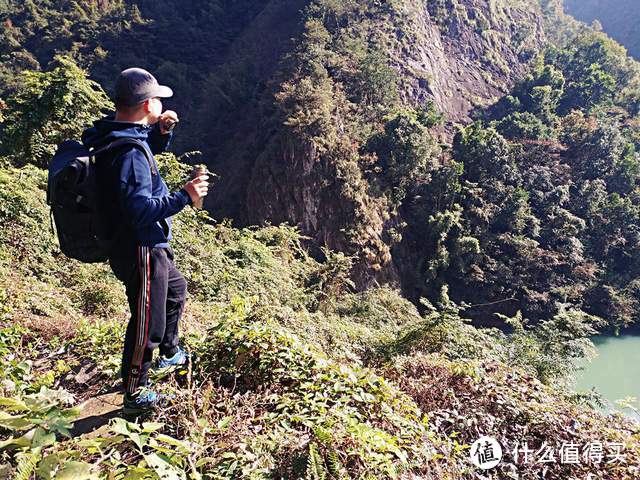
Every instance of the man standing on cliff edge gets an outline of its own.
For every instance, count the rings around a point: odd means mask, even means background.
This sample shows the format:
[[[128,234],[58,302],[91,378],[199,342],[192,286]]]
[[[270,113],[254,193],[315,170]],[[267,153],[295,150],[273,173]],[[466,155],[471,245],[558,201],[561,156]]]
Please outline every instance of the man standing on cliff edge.
[[[148,71],[138,68],[129,68],[120,73],[115,86],[116,117],[106,117],[95,122],[93,127],[83,131],[82,140],[87,148],[100,148],[116,140],[126,138],[138,140],[138,145],[126,144],[98,155],[96,161],[99,207],[110,225],[113,242],[109,258],[109,263],[115,275],[125,286],[131,315],[126,332],[121,372],[124,385],[123,411],[127,414],[138,414],[155,408],[165,397],[148,388],[148,372],[152,362],[153,351],[159,347],[160,356],[158,366],[162,368],[187,364],[190,358],[179,345],[178,326],[184,307],[187,286],[184,276],[175,268],[173,251],[169,245],[171,237],[171,216],[207,194],[208,187],[207,176],[203,175],[186,183],[179,191],[171,193],[159,173],[153,154],[161,153],[167,148],[173,135],[172,128],[178,121],[177,113],[169,110],[162,112],[162,99],[174,95],[170,87],[162,86]]]

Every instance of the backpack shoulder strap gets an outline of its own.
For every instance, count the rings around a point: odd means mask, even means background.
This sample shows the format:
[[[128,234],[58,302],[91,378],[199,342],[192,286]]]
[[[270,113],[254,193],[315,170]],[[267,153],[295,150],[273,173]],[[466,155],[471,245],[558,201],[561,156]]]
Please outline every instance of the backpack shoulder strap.
[[[143,151],[148,162],[151,170],[152,175],[156,175],[158,173],[154,165],[154,158],[153,154],[146,143],[140,140],[133,138],[122,138],[114,141],[98,149],[90,151],[90,154],[93,158],[97,155],[116,148],[126,145],[133,145],[138,147]]]

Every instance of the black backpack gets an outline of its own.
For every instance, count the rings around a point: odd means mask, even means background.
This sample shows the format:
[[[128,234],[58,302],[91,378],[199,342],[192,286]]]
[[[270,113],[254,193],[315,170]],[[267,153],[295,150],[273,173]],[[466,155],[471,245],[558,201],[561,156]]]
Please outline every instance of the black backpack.
[[[131,138],[122,138],[96,150],[89,150],[82,144],[72,139],[61,143],[50,162],[48,170],[47,202],[51,207],[51,213],[54,219],[61,250],[68,257],[87,263],[107,262],[112,241],[109,234],[109,227],[104,217],[100,214],[97,203],[97,190],[95,156],[125,145],[134,145],[144,151],[153,174],[156,174],[153,167],[153,154],[144,142]]]

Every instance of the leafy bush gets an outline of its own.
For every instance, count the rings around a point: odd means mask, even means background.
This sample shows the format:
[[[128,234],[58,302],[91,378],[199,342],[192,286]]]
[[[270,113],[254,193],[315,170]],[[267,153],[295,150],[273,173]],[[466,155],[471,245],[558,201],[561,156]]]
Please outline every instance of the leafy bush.
[[[57,57],[55,67],[48,72],[23,71],[19,89],[7,101],[6,118],[1,127],[0,153],[13,159],[16,164],[28,162],[42,167],[46,167],[58,144],[67,139],[79,138],[82,131],[90,122],[99,118],[103,109],[109,109],[113,106],[98,84],[88,79],[86,73],[65,57]]]
[[[254,391],[268,402],[262,405],[261,424],[271,438],[279,432],[290,441],[297,437],[309,446],[308,461],[302,464],[309,475],[315,469],[330,475],[331,469],[351,478],[392,478],[409,468],[428,469],[428,462],[433,452],[426,421],[415,407],[389,382],[366,369],[348,367],[334,363],[319,352],[302,344],[294,337],[278,328],[275,323],[255,322],[244,314],[239,303],[231,317],[209,328],[208,336],[199,348],[199,363],[196,375],[204,378],[212,374],[221,376],[227,385],[233,385],[238,392]],[[236,463],[243,476],[251,476],[253,471],[251,458],[238,452],[213,470],[228,469],[231,463]],[[293,470],[288,475],[300,475],[305,472]],[[273,468],[280,468],[275,458]],[[262,454],[275,455],[273,450]]]
[[[405,110],[389,118],[384,127],[384,131],[373,136],[366,147],[377,155],[378,161],[374,169],[380,172],[383,179],[383,188],[389,191],[394,204],[398,204],[403,200],[410,185],[426,179],[430,171],[434,168],[439,151],[428,129],[422,122],[426,118],[411,110]]]

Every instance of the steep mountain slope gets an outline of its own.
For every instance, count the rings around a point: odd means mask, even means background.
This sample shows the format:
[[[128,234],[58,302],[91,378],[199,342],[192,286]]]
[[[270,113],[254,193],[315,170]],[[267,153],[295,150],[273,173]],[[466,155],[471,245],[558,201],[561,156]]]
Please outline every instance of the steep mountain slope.
[[[67,54],[90,72],[92,77],[111,93],[114,80],[120,71],[134,65],[143,66],[174,88],[175,98],[166,101],[166,107],[178,110],[182,116],[181,128],[189,133],[193,120],[191,113],[201,100],[199,95],[203,82],[210,70],[224,58],[229,47],[253,19],[270,3],[266,0],[228,0],[182,1],[177,9],[174,0],[91,0],[84,2],[69,0],[38,0],[25,2],[9,0],[0,4],[0,98],[10,95],[19,79],[18,74],[22,69],[45,70],[56,54]],[[202,142],[190,134],[177,137],[176,149],[197,149]]]
[[[475,306],[470,314],[483,322],[496,321],[495,313],[514,315],[519,309],[534,320],[550,317],[564,301],[607,319],[610,325],[627,325],[637,317],[634,275],[606,256],[619,235],[625,236],[625,255],[635,255],[633,236],[598,226],[595,210],[584,211],[582,190],[594,179],[605,182],[607,194],[625,195],[634,204],[636,177],[634,173],[620,186],[621,163],[638,164],[633,116],[637,115],[639,70],[618,45],[565,17],[559,2],[393,2],[375,6],[357,1],[343,4],[320,0],[309,3],[301,14],[302,29],[278,64],[263,68],[264,52],[254,58],[242,42],[221,69],[211,74],[200,114],[200,136],[216,145],[206,152],[211,168],[222,176],[206,203],[215,218],[232,217],[239,225],[289,222],[301,227],[316,258],[322,258],[322,246],[355,256],[352,276],[358,289],[384,282],[401,287],[406,296],[419,304],[420,297],[436,298],[442,286],[449,285],[453,300]],[[548,159],[567,151],[573,109],[623,135],[599,151],[584,141],[562,159],[551,177],[560,182],[552,188],[569,189],[560,215],[575,226],[559,228],[554,194],[540,191],[540,185],[549,184]],[[473,149],[449,149],[456,123],[469,123],[472,118],[502,121],[497,133],[473,140]],[[578,157],[602,163],[601,173],[588,173],[576,164]],[[502,156],[508,159],[510,173],[495,171]],[[265,30],[259,22],[249,28],[249,36]],[[526,167],[542,162],[546,166],[529,174]],[[563,232],[575,229],[576,240],[569,240]],[[548,151],[530,141],[549,141]],[[551,47],[547,36],[567,49]],[[518,82],[534,69],[533,78]],[[471,137],[486,135],[480,128]],[[575,253],[567,257],[570,241]]]
[[[635,58],[640,58],[640,35],[637,28],[637,22],[640,17],[640,4],[634,0],[564,0],[568,13],[580,20],[589,23],[595,20],[599,21],[604,31],[625,46]]]
[[[465,0],[448,4],[444,2],[405,3],[397,15],[405,20],[401,23],[394,17],[389,19],[401,41],[389,52],[390,63],[399,74],[399,88],[405,104],[415,106],[431,100],[437,110],[446,113],[447,122],[467,121],[472,108],[489,104],[508,91],[514,80],[520,78],[526,71],[526,66],[544,43],[543,16],[536,2],[487,2],[480,0]]]
[[[351,277],[357,290],[384,283],[400,288],[420,309],[422,296],[436,302],[444,289],[479,322],[501,322],[495,314],[515,315],[518,310],[535,322],[554,317],[565,303],[603,319],[608,326],[623,327],[640,317],[636,227],[640,228],[638,197],[640,70],[618,44],[563,14],[561,0],[446,0],[376,2],[321,0],[263,0],[183,2],[179,12],[172,16],[173,1],[40,1],[3,3],[0,11],[3,94],[10,112],[24,101],[13,94],[23,80],[16,74],[23,67],[42,68],[55,52],[67,52],[107,88],[118,70],[135,62],[144,64],[177,89],[173,105],[183,115],[174,147],[201,150],[211,169],[220,175],[206,202],[216,221],[231,218],[238,226],[288,223],[299,227],[314,258],[324,261],[326,247],[353,256]],[[1,153],[32,152],[41,137],[24,134],[43,119],[7,114],[0,141]],[[44,163],[43,149],[33,161]]]
[[[537,2],[501,2],[467,1],[448,3],[393,2],[371,7],[351,1],[339,6],[331,2],[310,2],[303,14],[304,30],[272,76],[261,67],[263,54],[259,49],[255,54],[241,42],[222,69],[214,73],[201,110],[201,138],[208,140],[207,159],[221,178],[206,204],[216,219],[228,216],[243,224],[286,221],[300,226],[316,246],[324,245],[359,256],[353,276],[360,288],[377,281],[399,282],[400,275],[391,260],[389,231],[399,223],[391,205],[378,195],[372,195],[366,182],[360,178],[365,170],[359,152],[371,132],[381,127],[384,115],[401,105],[426,106],[432,101],[436,109],[445,112],[447,123],[468,119],[473,107],[489,104],[505,92],[526,70],[526,65],[544,41],[541,12]],[[305,119],[290,121],[291,115],[304,98]],[[265,29],[254,23],[258,32]],[[237,85],[255,85],[248,89]]]

